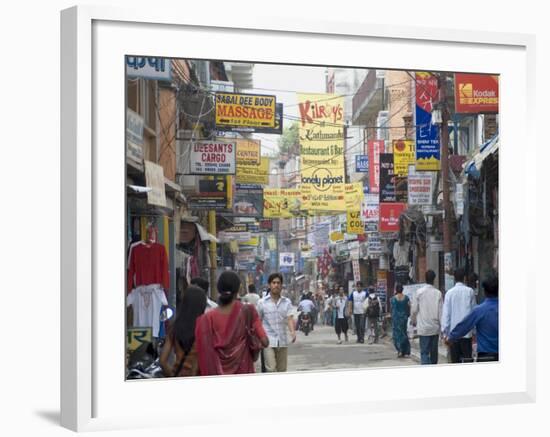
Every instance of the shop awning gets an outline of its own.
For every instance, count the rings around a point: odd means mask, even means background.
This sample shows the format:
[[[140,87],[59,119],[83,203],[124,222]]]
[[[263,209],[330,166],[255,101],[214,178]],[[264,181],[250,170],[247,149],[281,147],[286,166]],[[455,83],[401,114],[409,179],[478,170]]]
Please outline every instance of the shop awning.
[[[499,147],[499,136],[498,134],[486,142],[480,147],[480,151],[469,161],[464,165],[464,173],[471,175],[475,177],[478,177],[484,160],[489,156],[493,154],[498,151]]]

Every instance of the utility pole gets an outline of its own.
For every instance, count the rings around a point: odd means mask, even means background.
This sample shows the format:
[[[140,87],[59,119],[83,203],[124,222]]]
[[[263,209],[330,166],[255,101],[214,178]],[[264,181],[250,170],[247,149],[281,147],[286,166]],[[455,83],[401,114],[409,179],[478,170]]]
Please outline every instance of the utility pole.
[[[445,274],[452,274],[452,255],[450,223],[451,214],[450,201],[449,178],[449,147],[448,149],[449,139],[448,122],[449,116],[447,107],[446,84],[447,73],[441,73],[439,77],[439,103],[441,110],[440,140],[441,142],[441,170],[444,214],[443,219],[443,242],[444,258]]]

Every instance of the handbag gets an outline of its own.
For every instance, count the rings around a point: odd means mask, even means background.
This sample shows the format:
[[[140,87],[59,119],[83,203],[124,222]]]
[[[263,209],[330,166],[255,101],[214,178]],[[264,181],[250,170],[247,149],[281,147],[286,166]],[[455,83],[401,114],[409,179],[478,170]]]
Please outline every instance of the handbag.
[[[263,346],[252,325],[252,307],[248,304],[243,304],[243,310],[245,313],[245,327],[247,335],[247,339],[248,347],[252,355],[252,358],[254,362],[258,359],[261,350]]]

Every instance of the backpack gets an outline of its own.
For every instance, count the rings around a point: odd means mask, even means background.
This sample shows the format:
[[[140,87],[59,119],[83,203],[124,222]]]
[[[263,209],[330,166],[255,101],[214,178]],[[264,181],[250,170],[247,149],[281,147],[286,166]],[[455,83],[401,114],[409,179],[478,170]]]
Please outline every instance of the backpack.
[[[367,307],[366,312],[367,317],[379,317],[380,313],[380,308],[379,301],[376,297],[372,299],[369,295],[368,299],[368,303]]]

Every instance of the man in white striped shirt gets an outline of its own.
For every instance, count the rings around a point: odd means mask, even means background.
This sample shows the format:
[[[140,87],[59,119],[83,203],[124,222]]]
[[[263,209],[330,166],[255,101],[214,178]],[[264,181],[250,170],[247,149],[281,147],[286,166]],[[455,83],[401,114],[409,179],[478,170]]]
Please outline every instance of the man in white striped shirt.
[[[437,364],[438,360],[439,344],[439,334],[441,327],[441,323],[443,300],[442,292],[436,289],[433,285],[436,276],[434,270],[428,270],[425,275],[427,285],[418,290],[413,300],[411,311],[411,319],[413,326],[416,326],[419,337],[421,356],[421,364]]]
[[[456,325],[464,319],[473,309],[476,305],[476,298],[474,290],[463,283],[465,275],[464,269],[459,268],[454,271],[455,286],[446,292],[444,301],[442,323],[442,333],[445,339],[447,338]],[[452,363],[458,363],[466,361],[471,361],[472,355],[472,330],[463,337],[452,343],[449,350]]]

